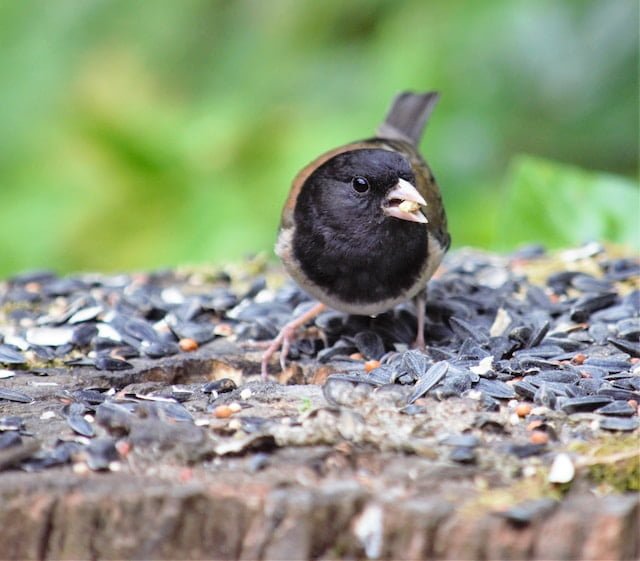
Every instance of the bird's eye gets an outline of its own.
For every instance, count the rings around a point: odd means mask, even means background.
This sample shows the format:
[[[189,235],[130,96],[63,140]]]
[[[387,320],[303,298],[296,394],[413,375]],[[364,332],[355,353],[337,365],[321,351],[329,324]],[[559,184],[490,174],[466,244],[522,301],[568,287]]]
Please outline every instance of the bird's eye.
[[[352,179],[352,185],[355,190],[360,193],[366,192],[369,188],[369,182],[365,177],[357,176]]]

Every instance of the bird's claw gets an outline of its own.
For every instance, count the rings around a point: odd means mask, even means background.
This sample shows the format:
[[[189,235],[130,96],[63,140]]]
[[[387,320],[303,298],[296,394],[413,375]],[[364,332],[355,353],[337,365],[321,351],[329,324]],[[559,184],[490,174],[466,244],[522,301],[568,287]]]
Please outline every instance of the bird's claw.
[[[286,366],[286,360],[295,331],[295,327],[290,324],[286,324],[281,330],[268,347],[263,354],[261,362],[261,372],[262,380],[265,381],[268,379],[268,365],[271,358],[279,349],[281,349],[279,362],[283,371]]]
[[[263,354],[261,362],[261,374],[263,382],[268,379],[268,365],[271,357],[281,348],[279,363],[283,371],[286,366],[286,359],[296,330],[325,310],[325,304],[318,303],[301,316],[291,321],[284,326],[268,347]]]

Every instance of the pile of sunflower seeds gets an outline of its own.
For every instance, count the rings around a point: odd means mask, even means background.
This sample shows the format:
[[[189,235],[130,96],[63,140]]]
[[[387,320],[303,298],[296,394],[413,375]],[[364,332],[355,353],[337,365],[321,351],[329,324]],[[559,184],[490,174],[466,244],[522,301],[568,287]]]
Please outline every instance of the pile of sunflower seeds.
[[[355,397],[396,388],[402,397],[397,407],[406,416],[424,413],[423,398],[473,397],[487,412],[498,410],[503,403],[525,402],[570,416],[595,412],[599,430],[637,431],[640,396],[640,262],[634,258],[612,256],[596,243],[550,257],[540,248],[532,247],[505,258],[466,250],[448,255],[442,275],[429,282],[425,352],[411,349],[416,327],[415,311],[410,303],[374,318],[325,311],[292,345],[289,360],[329,366],[332,373],[323,385],[324,398],[332,405],[344,406]],[[229,340],[241,346],[273,338],[282,326],[314,304],[299,288],[287,282],[271,289],[272,271],[253,272],[244,274],[165,271],[134,275],[84,274],[62,277],[48,271],[22,274],[0,284],[0,451],[16,450],[30,434],[21,415],[1,415],[3,404],[31,404],[35,397],[2,385],[18,374],[44,378],[57,369],[87,368],[105,371],[131,370],[140,361],[154,361]],[[41,413],[41,422],[58,414],[78,438],[60,439],[48,450],[22,448],[12,456],[0,457],[0,467],[12,465],[30,471],[67,463],[80,456],[90,469],[113,469],[124,452],[118,449],[120,435],[127,434],[136,445],[150,441],[168,444],[179,440],[190,444],[191,453],[203,454],[206,449],[202,415],[211,416],[227,392],[238,392],[235,408],[247,407],[241,390],[231,379],[122,394],[122,387],[75,387],[57,393],[61,411]],[[462,463],[472,459],[477,440],[471,435],[460,435],[466,442],[450,442]],[[242,419],[244,433],[260,435],[267,421],[256,415]]]
[[[441,399],[475,392],[487,410],[498,410],[500,400],[521,399],[569,414],[594,411],[599,414],[600,428],[630,432],[639,426],[637,415],[640,398],[640,263],[633,259],[601,259],[592,273],[581,272],[579,262],[585,254],[602,252],[599,247],[587,246],[583,252],[566,252],[567,268],[549,275],[543,286],[535,284],[497,260],[466,259],[461,252],[448,261],[447,273],[430,283],[427,316],[428,345],[425,353],[411,350],[386,354],[390,331],[396,333],[395,341],[409,341],[414,317],[410,310],[398,310],[389,323],[372,324],[372,329],[341,337],[333,347],[319,351],[320,360],[336,351],[359,352],[368,358],[381,360],[382,365],[367,374],[333,375],[329,380],[382,386],[390,383],[413,385],[408,404],[429,393]],[[537,255],[530,249],[523,255],[528,259]],[[329,328],[325,318],[319,318],[323,327]],[[347,325],[360,319],[346,318]],[[511,262],[522,259],[517,254]],[[573,262],[578,270],[570,269]]]

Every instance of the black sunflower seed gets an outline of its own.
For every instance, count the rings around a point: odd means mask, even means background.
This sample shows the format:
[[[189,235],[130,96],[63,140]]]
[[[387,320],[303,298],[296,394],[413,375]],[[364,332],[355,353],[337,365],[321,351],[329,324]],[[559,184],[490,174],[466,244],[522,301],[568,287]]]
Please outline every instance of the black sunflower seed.
[[[579,371],[592,378],[597,379],[603,379],[608,373],[606,370],[596,366],[583,364],[579,367]]]
[[[96,423],[112,432],[116,434],[127,434],[134,420],[134,416],[130,404],[127,406],[123,404],[109,401],[105,401],[96,407],[96,413],[95,417]]]
[[[624,305],[615,305],[592,313],[590,317],[590,321],[596,321],[614,323],[628,318],[634,314],[634,310],[628,306],[623,304]]]
[[[113,371],[129,369],[133,368],[133,365],[127,361],[106,355],[102,355],[97,357],[94,361],[95,368],[99,370],[104,370]]]
[[[559,345],[541,345],[537,347],[520,350],[515,352],[514,356],[519,359],[524,358],[539,358],[546,359],[561,355],[564,351]]]
[[[358,350],[365,358],[370,359],[378,360],[385,354],[385,348],[381,337],[376,333],[372,331],[361,331],[355,335],[354,340],[356,346]]]
[[[0,450],[1,450],[15,446],[18,446],[22,444],[22,437],[17,432],[13,431],[3,432],[0,436]]]
[[[444,398],[456,396],[461,396],[466,391],[470,389],[472,385],[472,378],[470,375],[462,374],[456,374],[454,375],[450,375],[445,378],[437,390],[437,394],[439,398]]]
[[[10,401],[24,403],[31,403],[34,401],[33,398],[26,394],[18,391],[8,389],[0,388],[0,400]]]
[[[132,317],[126,317],[117,316],[112,323],[119,332],[125,341],[128,338],[132,338],[139,341],[146,341],[150,343],[157,342],[160,340],[158,333],[146,321]]]
[[[232,391],[237,389],[237,385],[232,379],[228,378],[223,378],[209,382],[202,387],[202,391],[205,393],[211,393],[215,392],[220,393],[224,393]]]
[[[593,312],[612,306],[618,299],[617,293],[613,292],[608,293],[594,294],[587,294],[579,298],[573,305],[570,311],[570,320],[577,322],[583,322],[587,320]]]
[[[207,343],[215,338],[214,327],[210,325],[204,325],[196,323],[181,323],[171,327],[174,334],[180,339],[193,339],[200,345]]]
[[[473,448],[460,446],[452,449],[449,455],[449,460],[464,464],[470,464],[476,462],[476,454]]]
[[[483,378],[481,378],[474,387],[477,390],[481,391],[491,397],[499,399],[511,399],[516,397],[516,392],[512,387],[502,381]]]
[[[87,288],[89,286],[80,279],[68,278],[54,278],[44,283],[42,289],[44,294],[51,297],[60,296],[66,296],[75,292],[79,292]]]
[[[67,423],[72,430],[78,434],[87,437],[93,437],[95,433],[93,426],[82,416],[78,414],[71,414],[67,419]]]
[[[96,405],[104,402],[106,398],[105,394],[99,391],[92,389],[83,389],[81,390],[77,390],[72,393],[72,396],[76,399],[87,403],[92,405]]]
[[[544,344],[557,346],[567,352],[571,352],[579,350],[585,347],[584,343],[580,341],[576,341],[575,339],[556,337],[549,336],[544,339]]]
[[[624,319],[618,322],[616,328],[617,326],[618,335],[619,337],[633,342],[637,342],[640,338],[640,318],[633,317],[635,318]]]
[[[333,346],[320,350],[317,354],[317,358],[319,362],[324,363],[328,362],[332,359],[338,357],[347,357],[356,352],[356,348],[354,344],[343,339],[339,339]]]
[[[546,445],[542,444],[511,444],[507,446],[507,452],[514,455],[519,458],[525,458],[540,454],[546,450]]]
[[[640,276],[640,263],[639,265],[636,259],[622,258],[613,260],[610,262],[606,269],[606,277],[613,280],[626,280],[630,278]]]
[[[56,355],[56,350],[52,347],[48,347],[33,345],[31,345],[30,350],[36,355],[38,359],[45,361],[50,361],[56,358],[57,354]]]
[[[156,411],[157,416],[164,420],[167,420],[181,422],[193,422],[193,417],[186,408],[179,403],[165,402],[151,402],[153,403],[146,404]]]
[[[619,372],[627,370],[630,368],[630,362],[624,359],[608,358],[593,356],[594,357],[589,357],[585,360],[584,365],[589,366],[596,366],[604,369],[610,372]]]
[[[96,326],[92,324],[82,324],[73,330],[73,335],[71,341],[75,346],[88,346],[97,334],[98,330]]]
[[[625,339],[617,338],[609,338],[608,341],[617,348],[628,354],[633,357],[640,357],[640,343],[636,342],[629,341]]]
[[[62,410],[62,413],[66,416],[70,416],[74,415],[77,416],[81,416],[88,412],[87,406],[81,402],[75,401],[65,405]],[[66,397],[64,392],[61,397]]]
[[[177,343],[158,340],[150,343],[143,342],[140,347],[143,354],[151,358],[162,358],[162,357],[174,355],[180,352],[180,348]]]
[[[555,309],[556,305],[552,303],[549,297],[541,287],[535,286],[531,286],[527,288],[527,300],[536,308],[545,310],[550,311]]]
[[[612,387],[608,387],[603,384],[598,390],[597,394],[604,397],[608,397],[615,400],[624,400],[626,401],[631,400],[640,401],[640,392],[638,392]]]
[[[187,387],[174,385],[167,391],[163,391],[159,393],[162,395],[174,399],[178,402],[181,403],[191,400],[194,396],[194,391]]]
[[[413,391],[409,397],[408,402],[410,404],[415,402],[416,400],[424,395],[444,378],[450,365],[445,361],[441,361],[434,364],[420,377],[415,386]]]
[[[21,365],[26,364],[26,360],[24,356],[16,349],[8,345],[4,344],[0,344],[0,363],[5,364],[10,364]]]
[[[394,370],[392,366],[386,365],[382,365],[377,368],[373,369],[368,375],[369,379],[378,385],[383,385],[391,383],[393,378]]]
[[[598,379],[588,378],[582,378],[577,383],[577,387],[582,389],[588,394],[593,394],[597,392],[603,384],[602,380]]]
[[[315,320],[315,325],[327,333],[331,334],[340,332],[344,324],[346,317],[343,313],[331,311],[327,311],[319,315]]]
[[[431,363],[429,359],[425,354],[418,351],[409,351],[402,354],[401,369],[403,372],[407,372],[415,379],[423,377],[429,370],[431,366]]]
[[[599,422],[600,429],[611,431],[635,431],[640,425],[640,421],[638,418],[620,417],[603,417]]]
[[[538,388],[525,380],[519,380],[521,381],[514,382],[512,386],[517,395],[521,396],[528,400],[533,400],[535,395]]]
[[[591,412],[613,401],[612,397],[600,395],[595,395],[593,396],[589,396],[570,398],[564,401],[560,408],[566,413]]]
[[[529,340],[527,344],[528,347],[537,347],[541,343],[548,332],[550,328],[550,321],[545,321],[540,324],[535,326],[532,330]]]
[[[98,438],[100,439],[95,439],[86,447],[87,461],[89,468],[95,471],[106,470],[110,467],[111,463],[119,459],[119,455],[116,448],[115,443],[112,439],[104,438]]]
[[[472,324],[460,318],[454,316],[450,318],[449,323],[453,331],[460,339],[464,340],[470,338],[479,343],[485,343],[488,339],[488,334],[485,327]]]
[[[212,310],[218,312],[223,312],[231,309],[238,304],[239,300],[238,297],[227,289],[220,289],[214,293],[208,301],[204,304]]]
[[[549,287],[557,294],[564,294],[569,286],[571,285],[571,282],[575,276],[579,275],[580,273],[573,271],[560,271],[549,276],[546,282]]]
[[[67,323],[72,324],[87,322],[96,319],[103,311],[103,307],[100,305],[95,305],[86,308],[80,309],[74,313],[68,318]]]
[[[612,285],[610,281],[603,279],[597,279],[593,276],[581,273],[572,278],[570,284],[579,291],[587,293],[596,293],[607,292],[612,289]]]
[[[625,401],[615,401],[597,409],[596,412],[603,415],[612,416],[627,417],[635,415],[635,409]]]
[[[571,383],[577,383],[581,378],[579,374],[573,371],[561,370],[545,370],[540,372],[536,375],[530,378],[531,381],[538,380],[568,384]]]
[[[535,403],[546,407],[550,409],[555,409],[557,401],[557,397],[555,392],[554,392],[548,387],[547,383],[543,382],[540,386],[535,392],[532,398]]]

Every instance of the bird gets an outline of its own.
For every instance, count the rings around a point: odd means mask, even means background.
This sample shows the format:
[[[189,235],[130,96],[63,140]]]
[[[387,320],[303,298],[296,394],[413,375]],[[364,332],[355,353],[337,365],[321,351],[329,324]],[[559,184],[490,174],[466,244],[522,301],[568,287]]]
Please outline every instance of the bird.
[[[275,250],[289,276],[308,294],[318,301],[313,307],[284,326],[262,355],[261,370],[263,380],[267,380],[269,359],[281,348],[280,363],[283,369],[290,345],[296,331],[327,308],[351,314],[374,316],[408,300],[414,300],[417,310],[416,347],[424,350],[424,325],[427,283],[438,267],[451,242],[442,196],[434,175],[418,148],[424,129],[439,98],[438,92],[417,93],[406,91],[395,96],[383,122],[377,129],[374,137],[344,145],[320,155],[297,174],[283,208]]]

